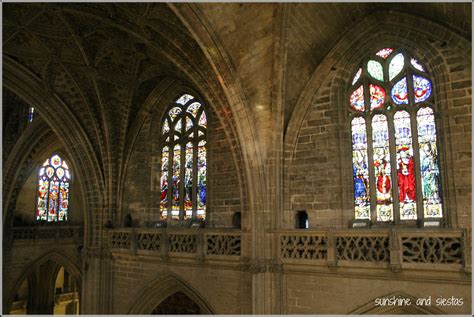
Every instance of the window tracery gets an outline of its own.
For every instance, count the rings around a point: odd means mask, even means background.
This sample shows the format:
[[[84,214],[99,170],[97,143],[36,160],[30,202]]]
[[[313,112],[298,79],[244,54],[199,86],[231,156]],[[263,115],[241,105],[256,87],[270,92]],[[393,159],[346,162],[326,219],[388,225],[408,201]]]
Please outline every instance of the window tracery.
[[[161,182],[161,193],[160,202],[161,220],[172,219],[176,220],[183,219],[206,219],[206,200],[207,196],[206,183],[207,161],[207,117],[203,106],[196,98],[188,94],[183,94],[169,109],[164,115],[162,123]]]
[[[45,161],[39,171],[37,195],[36,214],[37,221],[45,221],[50,222],[67,221],[68,217],[69,199],[69,190],[71,177],[67,163],[58,154],[54,154]]]
[[[348,99],[351,122],[353,179],[354,191],[355,219],[386,223],[432,218],[441,219],[443,215],[439,161],[432,79],[420,62],[403,49],[383,48],[365,61],[352,78]]]

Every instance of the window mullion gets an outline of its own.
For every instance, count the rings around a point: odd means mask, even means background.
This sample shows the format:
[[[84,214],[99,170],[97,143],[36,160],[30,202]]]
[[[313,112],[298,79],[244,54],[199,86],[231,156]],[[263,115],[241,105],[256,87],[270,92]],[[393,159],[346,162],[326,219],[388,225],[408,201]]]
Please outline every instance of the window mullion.
[[[170,134],[169,132],[170,140],[168,168],[168,190],[167,197],[168,195],[167,208],[167,220],[171,220],[172,207],[173,191],[173,184],[172,180],[174,168],[174,148],[175,144],[174,139],[174,130],[170,130]]]
[[[417,219],[423,219],[424,212],[423,209],[423,204],[421,178],[420,164],[419,151],[418,136],[417,121],[417,111],[419,107],[415,107],[415,100],[413,78],[413,73],[409,67],[407,67],[407,86],[409,97],[409,104],[410,106],[408,110],[410,114],[410,118],[412,141],[413,152],[415,167],[415,182],[417,217]]]
[[[186,141],[184,138],[184,133],[180,132],[181,136],[180,137],[180,149],[181,153],[180,157],[179,186],[178,190],[179,194],[179,215],[178,217],[180,221],[184,219],[185,185],[185,172],[186,166],[185,168],[186,152]],[[181,120],[181,131],[185,131],[185,116],[181,116],[179,120]]]
[[[398,177],[397,170],[398,172],[398,164],[396,154],[395,130],[393,119],[396,108],[394,111],[390,111],[387,115],[387,119],[389,135],[389,143],[391,166],[392,190],[393,203],[394,219],[395,224],[399,224],[400,222],[399,198]]]
[[[194,135],[193,146],[193,169],[192,190],[192,219],[196,219],[197,217],[197,189],[198,177],[197,172],[198,150],[198,145],[197,136],[198,132],[197,123],[193,126]]]
[[[376,213],[376,205],[377,207],[376,198],[375,175],[373,168],[373,146],[372,129],[370,109],[371,105],[370,104],[369,75],[365,75],[363,79],[364,90],[364,97],[365,109],[364,118],[366,123],[367,151],[367,166],[369,174],[369,183],[370,203],[371,223],[376,223],[378,219],[377,220]],[[368,74],[367,65],[365,61],[364,66],[366,69],[366,74]]]

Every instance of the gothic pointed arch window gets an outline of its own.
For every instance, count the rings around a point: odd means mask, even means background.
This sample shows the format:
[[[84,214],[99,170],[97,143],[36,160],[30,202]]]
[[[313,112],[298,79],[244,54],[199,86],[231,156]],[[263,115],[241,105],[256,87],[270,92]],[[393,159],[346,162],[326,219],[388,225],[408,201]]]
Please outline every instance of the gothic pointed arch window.
[[[44,162],[40,168],[38,178],[37,200],[36,209],[36,221],[58,222],[67,221],[68,217],[69,199],[69,190],[71,177],[68,165],[65,160],[61,158],[58,154],[54,154]]]
[[[206,219],[206,209],[207,189],[206,185],[207,165],[207,117],[203,105],[193,95],[184,94],[167,109],[163,117],[161,133],[161,192],[160,203],[161,219],[185,220],[190,219]]]
[[[352,140],[352,157],[355,215],[355,220],[370,221],[378,223],[407,223],[411,221],[424,220],[440,221],[444,215],[442,200],[439,161],[439,151],[435,116],[436,108],[433,98],[433,80],[421,63],[406,51],[402,49],[384,48],[364,60],[351,79],[348,97]]]

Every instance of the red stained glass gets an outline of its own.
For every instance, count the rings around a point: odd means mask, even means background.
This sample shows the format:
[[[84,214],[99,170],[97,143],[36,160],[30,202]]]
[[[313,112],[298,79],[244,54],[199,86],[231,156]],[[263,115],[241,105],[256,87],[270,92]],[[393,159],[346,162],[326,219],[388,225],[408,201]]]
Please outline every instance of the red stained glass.
[[[385,90],[379,86],[371,84],[370,85],[370,94],[371,110],[379,108],[384,104],[386,95]]]

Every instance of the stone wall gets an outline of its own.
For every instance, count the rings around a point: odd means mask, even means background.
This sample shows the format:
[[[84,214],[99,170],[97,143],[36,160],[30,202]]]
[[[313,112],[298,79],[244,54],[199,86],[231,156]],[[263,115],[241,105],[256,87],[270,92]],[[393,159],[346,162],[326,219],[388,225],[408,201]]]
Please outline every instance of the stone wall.
[[[125,314],[130,311],[139,292],[146,288],[152,288],[155,286],[151,282],[154,278],[171,274],[177,277],[196,292],[203,300],[209,304],[216,314],[242,314],[243,279],[242,278],[243,274],[239,269],[225,268],[209,265],[185,264],[186,260],[178,259],[165,263],[156,258],[149,258],[145,261],[139,257],[134,257],[118,255],[114,255],[113,270],[113,290],[114,294],[113,299],[113,313],[120,314]]]
[[[432,300],[431,307],[439,310],[445,314],[471,314],[471,285],[463,283],[444,284],[439,288],[439,282],[416,281],[407,279],[390,277],[382,278],[370,278],[350,276],[342,276],[312,275],[300,273],[293,273],[284,275],[284,286],[286,284],[284,312],[290,314],[312,314],[316,312],[320,314],[349,314],[360,307],[375,302],[375,300],[398,292],[400,297],[425,298],[431,296]],[[463,305],[445,305],[436,305],[436,298],[452,298],[452,296],[459,299],[463,298]]]

